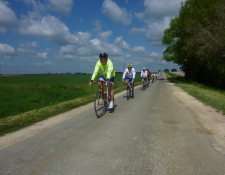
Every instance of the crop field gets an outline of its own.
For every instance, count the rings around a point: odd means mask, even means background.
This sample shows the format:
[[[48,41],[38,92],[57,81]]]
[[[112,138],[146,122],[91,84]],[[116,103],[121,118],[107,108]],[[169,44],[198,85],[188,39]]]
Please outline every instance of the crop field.
[[[18,76],[4,77],[0,77],[0,119],[10,117],[8,116],[13,116],[35,109],[39,109],[48,106],[54,105],[59,103],[64,102],[78,98],[89,96],[96,93],[98,89],[97,87],[97,83],[94,84],[94,89],[90,88],[88,83],[92,75],[46,75],[44,76]],[[115,79],[114,85],[113,87],[115,90],[121,88],[125,90],[125,86],[122,81],[122,74],[116,74]],[[141,82],[140,78],[140,73],[136,73],[136,82]],[[96,81],[98,78],[96,76]]]

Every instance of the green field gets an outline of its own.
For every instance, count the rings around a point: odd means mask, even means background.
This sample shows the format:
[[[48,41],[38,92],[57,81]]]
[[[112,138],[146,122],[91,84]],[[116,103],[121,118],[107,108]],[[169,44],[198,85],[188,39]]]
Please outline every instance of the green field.
[[[96,93],[98,89],[96,84],[94,84],[94,89],[90,88],[88,82],[92,75],[46,75],[44,76],[22,76],[0,77],[0,94],[1,98],[0,105],[0,118],[6,118],[10,116],[14,116],[35,109],[39,109],[48,106],[54,105],[71,100],[78,98],[86,97]],[[114,88],[116,92],[119,89],[125,89],[125,87],[121,80],[122,80],[122,74],[116,74],[115,79]],[[135,76],[138,77],[135,82],[140,82],[139,77],[140,73]],[[99,78],[97,76],[96,80]]]

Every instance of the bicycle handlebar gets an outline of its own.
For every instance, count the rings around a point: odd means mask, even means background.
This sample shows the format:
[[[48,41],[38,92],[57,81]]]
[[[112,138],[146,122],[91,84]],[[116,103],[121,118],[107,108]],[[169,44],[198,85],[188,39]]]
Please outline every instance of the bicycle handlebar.
[[[102,83],[106,83],[107,86],[107,81],[101,81],[97,80],[99,81],[93,81],[93,83],[102,82]],[[91,80],[90,82],[89,80],[89,85],[93,88],[94,88],[91,83],[91,86],[90,84]]]

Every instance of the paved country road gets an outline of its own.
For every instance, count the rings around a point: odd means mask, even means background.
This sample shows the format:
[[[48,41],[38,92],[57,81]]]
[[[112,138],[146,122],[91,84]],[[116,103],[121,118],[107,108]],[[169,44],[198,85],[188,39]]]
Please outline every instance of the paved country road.
[[[165,80],[164,74],[160,74],[157,81],[151,83],[149,88],[143,92],[139,87],[135,91],[135,98],[127,101],[124,94],[116,99],[116,107],[114,113],[108,113],[100,119],[97,119],[93,109],[89,110],[78,115],[55,126],[45,130],[33,136],[0,150],[0,174],[58,174],[62,175],[67,174],[85,175],[132,174],[138,175],[147,174],[156,174],[160,175],[167,174],[176,175],[205,174],[212,175],[225,174],[225,156],[214,148],[215,140],[209,135],[197,131],[196,129],[202,127],[190,110],[177,100],[168,84]]]

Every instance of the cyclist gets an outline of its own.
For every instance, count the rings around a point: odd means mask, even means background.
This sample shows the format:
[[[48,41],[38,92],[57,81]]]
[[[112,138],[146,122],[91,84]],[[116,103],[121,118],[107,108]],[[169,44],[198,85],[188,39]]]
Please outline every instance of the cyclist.
[[[113,107],[113,99],[114,95],[113,86],[115,74],[115,69],[114,69],[112,61],[109,59],[107,54],[105,53],[101,53],[99,56],[100,60],[98,60],[96,64],[95,69],[91,78],[90,85],[94,82],[93,81],[96,77],[98,73],[99,70],[100,72],[100,76],[99,81],[102,81],[98,83],[99,90],[101,86],[101,82],[106,81],[107,81],[109,94],[110,99],[109,108],[110,109],[114,108]]]
[[[143,68],[143,71],[141,71],[142,85],[143,85],[145,79],[146,82],[147,76],[147,72],[145,68]]]
[[[149,70],[147,68],[147,74],[148,80],[150,83],[150,77],[151,75]]]
[[[157,80],[157,74],[155,74],[155,80]]]
[[[151,76],[152,78],[152,83],[154,81],[155,75],[153,72]]]
[[[125,82],[127,87],[128,81],[132,82],[131,83],[132,87],[132,96],[134,96],[134,85],[135,77],[136,73],[134,68],[132,68],[132,64],[128,64],[127,67],[124,72],[122,79],[123,82],[125,78],[126,75],[126,79]]]

